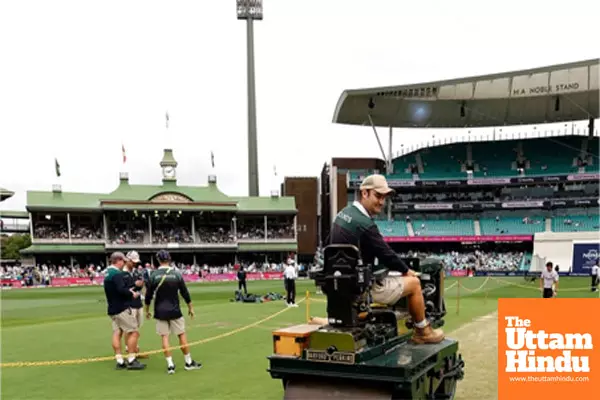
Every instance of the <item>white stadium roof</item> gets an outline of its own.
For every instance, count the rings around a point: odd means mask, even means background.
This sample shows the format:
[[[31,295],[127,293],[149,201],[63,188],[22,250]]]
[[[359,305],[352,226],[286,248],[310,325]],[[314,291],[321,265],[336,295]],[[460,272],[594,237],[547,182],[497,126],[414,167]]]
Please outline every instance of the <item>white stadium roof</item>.
[[[420,127],[443,128],[482,127],[579,121],[599,117],[599,58],[584,61],[525,70],[459,79],[395,86],[349,90],[343,92],[336,106],[333,123],[356,125],[371,125],[369,113],[374,126],[414,128]]]

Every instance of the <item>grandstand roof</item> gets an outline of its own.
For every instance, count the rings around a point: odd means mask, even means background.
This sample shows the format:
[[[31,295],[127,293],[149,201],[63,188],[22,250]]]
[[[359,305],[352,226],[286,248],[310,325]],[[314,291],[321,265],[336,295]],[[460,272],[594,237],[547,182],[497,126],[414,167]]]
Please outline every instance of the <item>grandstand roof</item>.
[[[220,211],[228,211],[242,213],[296,213],[295,197],[230,197],[221,192],[214,183],[207,186],[180,186],[173,182],[165,182],[161,185],[131,185],[125,180],[121,180],[121,184],[112,193],[87,193],[69,192],[27,191],[27,210],[86,210],[90,211],[111,210],[164,210],[171,209],[195,211],[205,210]]]
[[[12,197],[14,194],[14,192],[8,190],[0,187],[0,201],[2,201]]]
[[[449,80],[394,86],[345,90],[341,95],[336,106],[333,119],[334,123],[357,125],[370,125],[369,112],[375,126],[396,127],[460,128],[549,123],[585,120],[599,117],[599,59],[581,61],[524,70]]]
[[[0,210],[0,218],[5,218],[24,219],[28,219],[30,214],[26,211],[18,211],[4,210]]]

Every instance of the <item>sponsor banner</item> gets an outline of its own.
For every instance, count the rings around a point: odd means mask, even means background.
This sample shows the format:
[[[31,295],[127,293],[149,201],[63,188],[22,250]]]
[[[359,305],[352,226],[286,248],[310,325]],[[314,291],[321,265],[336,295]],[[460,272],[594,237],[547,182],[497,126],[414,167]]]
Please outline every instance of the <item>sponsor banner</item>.
[[[384,240],[389,243],[410,242],[489,242],[493,241],[498,242],[510,242],[533,241],[533,235],[489,235],[487,236],[400,236],[393,236],[384,237]]]
[[[449,210],[453,209],[453,204],[451,203],[421,203],[417,204],[412,205],[415,210]]]
[[[450,203],[393,203],[393,211],[421,211],[425,212],[430,211],[448,210],[465,211],[469,210],[478,211],[489,210],[512,209],[545,208],[565,208],[576,207],[597,206],[600,201],[598,198],[583,198],[579,199],[572,199],[541,201],[518,201],[496,202],[472,202]]]
[[[97,282],[88,278],[51,278],[51,286],[56,287],[61,287],[75,285],[89,285],[96,284]]]
[[[534,271],[536,272],[528,271],[524,271],[518,270],[520,271],[476,271],[474,276],[501,276],[505,277],[514,276],[522,277],[526,276],[530,276],[539,278],[541,274],[541,271]],[[575,277],[580,276],[589,276],[589,273],[585,274],[570,272],[559,272],[559,276],[571,276]]]
[[[599,180],[600,178],[600,174],[594,173],[581,173],[583,174],[568,175],[566,179],[569,181],[576,181],[595,180]]]
[[[600,246],[600,242],[591,242],[587,243],[573,243],[573,251],[572,272],[581,274],[590,275],[591,269],[599,260]]]
[[[559,175],[537,176],[516,177],[490,178],[455,179],[447,180],[424,180],[402,179],[388,179],[388,185],[394,188],[407,187],[428,187],[451,186],[459,186],[463,185],[474,186],[499,185],[516,184],[529,184],[549,182],[580,181],[594,181],[600,179],[600,174],[592,173],[581,173],[583,174]],[[361,181],[351,181],[349,185],[349,189],[355,189],[359,187]]]
[[[9,287],[18,288],[22,287],[22,281],[14,279],[1,279],[1,286],[4,287]]]
[[[526,272],[527,271],[475,271],[475,276],[506,276],[504,277],[511,276],[525,276]],[[534,275],[536,274],[531,274]]]
[[[502,203],[502,208],[540,208],[544,206],[544,201],[508,201],[510,202],[506,202]]]
[[[103,285],[104,276],[99,276],[91,280],[88,278],[52,278],[51,281],[50,287],[86,286],[93,285]],[[237,279],[237,273],[225,273],[223,274],[209,274],[203,275],[201,279],[197,274],[182,274],[183,278],[186,283],[202,282],[233,281]],[[260,272],[256,273],[247,273],[247,280],[272,280],[283,279],[283,272],[267,272],[263,273]],[[0,284],[4,287],[20,288],[24,287],[21,281],[13,279],[2,279]]]
[[[497,328],[498,334],[497,352],[498,360],[498,399],[503,400],[540,398],[541,399],[579,399],[597,397],[596,393],[600,384],[600,355],[598,349],[600,341],[600,325],[596,318],[591,317],[591,310],[598,310],[598,299],[563,297],[559,288],[556,298],[543,299],[541,291],[535,298],[498,298]]]
[[[234,281],[238,278],[236,273],[224,273],[222,274],[210,274],[204,275],[200,278],[194,281],[205,281],[209,282],[218,281]],[[251,281],[254,280],[262,280],[283,279],[283,272],[267,272],[263,273],[257,272],[259,273],[247,273],[247,280]]]
[[[464,277],[468,275],[468,271],[466,270],[453,270],[449,271],[450,276],[455,277]]]

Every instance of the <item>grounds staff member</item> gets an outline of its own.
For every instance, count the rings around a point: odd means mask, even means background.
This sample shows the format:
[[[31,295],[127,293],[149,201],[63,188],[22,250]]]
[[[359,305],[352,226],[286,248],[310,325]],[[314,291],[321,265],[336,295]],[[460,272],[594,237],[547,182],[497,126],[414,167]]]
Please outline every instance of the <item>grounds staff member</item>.
[[[144,282],[142,274],[138,269],[140,262],[139,254],[135,251],[131,251],[126,254],[126,262],[123,270],[128,287],[139,293],[141,295],[130,300],[130,307],[134,313],[136,319],[138,331],[138,336],[143,324],[144,314],[142,300],[143,300],[142,289],[144,285]],[[140,350],[139,346],[134,350],[138,358],[148,358],[148,355],[139,355]],[[128,346],[126,346],[126,351],[128,351]],[[138,337],[138,344],[139,342],[139,335]]]
[[[559,276],[557,272],[553,268],[553,262],[547,262],[546,269],[542,271],[541,275],[540,284],[540,288],[543,293],[543,298],[551,298],[555,296],[557,292],[558,286]],[[555,283],[555,289],[552,288]]]
[[[182,276],[178,271],[169,265],[171,260],[170,255],[166,250],[160,250],[156,256],[160,264],[159,268],[153,271],[150,277],[145,299],[146,318],[151,318],[150,305],[154,296],[156,297],[154,305],[154,317],[156,321],[156,333],[162,337],[162,346],[167,363],[167,372],[172,375],[175,371],[175,366],[169,349],[169,334],[177,335],[185,360],[184,370],[200,369],[202,365],[193,360],[190,352],[185,331],[185,322],[180,308],[179,297],[180,292],[188,307],[188,313],[190,317],[194,318],[194,313],[190,295]]]
[[[297,271],[292,259],[291,258],[287,260],[287,265],[283,273],[284,277],[284,284],[287,295],[286,302],[288,307],[299,307],[295,302],[296,290],[295,285],[295,281],[297,277]]]
[[[593,292],[597,291],[597,287],[599,279],[600,279],[599,274],[600,276],[600,269],[598,265],[599,261],[597,260],[595,264],[591,269],[591,281],[592,279],[591,287],[591,291]]]
[[[388,276],[375,284],[371,292],[372,297],[375,302],[394,306],[402,297],[408,296],[409,311],[415,324],[415,330],[412,338],[413,342],[420,344],[441,342],[444,338],[444,332],[439,329],[433,329],[425,317],[425,307],[419,279],[390,247],[384,240],[377,227],[372,217],[380,213],[385,202],[386,197],[394,192],[388,185],[384,175],[370,175],[364,179],[361,184],[358,200],[347,206],[339,212],[334,221],[331,232],[331,244],[351,244],[359,248],[364,263],[373,265],[373,271],[387,268],[401,272],[405,276]],[[376,257],[384,266],[375,266],[373,261]]]
[[[124,254],[120,252],[114,252],[110,258],[110,265],[107,269],[107,273],[103,284],[107,302],[107,313],[111,317],[113,330],[112,344],[117,362],[117,369],[128,369],[137,370],[144,369],[146,366],[137,360],[134,353],[129,353],[127,366],[124,362],[121,352],[121,345],[120,340],[123,333],[125,333],[127,345],[129,349],[136,349],[139,333],[135,316],[130,306],[131,301],[141,295],[128,286],[126,277],[122,270],[126,261]]]

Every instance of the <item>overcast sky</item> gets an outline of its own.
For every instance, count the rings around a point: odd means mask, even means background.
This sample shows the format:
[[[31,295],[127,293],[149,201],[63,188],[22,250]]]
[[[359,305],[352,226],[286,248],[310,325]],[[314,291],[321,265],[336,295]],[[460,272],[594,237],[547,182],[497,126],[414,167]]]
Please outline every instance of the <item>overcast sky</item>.
[[[125,145],[130,183],[160,184],[161,172],[159,164],[164,147],[172,147],[178,163],[178,183],[185,185],[205,185],[210,169],[210,152],[214,150],[219,186],[224,193],[236,196],[247,195],[247,110],[245,23],[236,19],[235,0],[2,0],[0,4],[0,186],[16,192],[14,197],[0,204],[0,209],[24,210],[27,190],[49,190],[56,181],[53,158],[60,160],[63,191],[109,192],[115,189],[121,169],[121,144]],[[318,176],[324,163],[334,157],[380,157],[371,128],[331,124],[335,105],[343,89],[418,82],[516,70],[598,57],[597,32],[597,7],[593,1],[575,0],[559,2],[531,0],[475,1],[321,0],[264,0],[264,20],[255,24],[255,41],[260,193],[266,196],[274,186],[273,165],[280,176]],[[430,131],[395,130],[394,148],[428,139]],[[170,115],[169,137],[165,125],[165,111]]]

